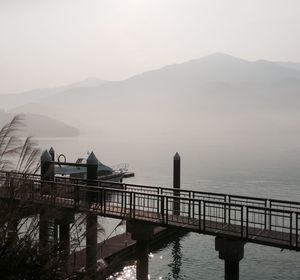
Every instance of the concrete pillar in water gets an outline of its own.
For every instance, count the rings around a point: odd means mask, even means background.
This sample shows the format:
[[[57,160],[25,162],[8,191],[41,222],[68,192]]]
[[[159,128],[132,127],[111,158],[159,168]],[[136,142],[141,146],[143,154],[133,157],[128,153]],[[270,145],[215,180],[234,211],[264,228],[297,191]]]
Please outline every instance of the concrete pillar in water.
[[[19,220],[18,222],[18,217],[12,217],[8,222],[8,229],[7,240],[9,245],[11,246],[15,246],[18,239],[18,226]],[[18,207],[17,205],[16,207]]]
[[[86,269],[89,276],[92,280],[96,277],[97,267],[97,215],[89,213],[87,216],[86,227]],[[87,160],[87,175],[88,185],[91,186],[95,185],[95,180],[97,180],[98,161],[96,157],[93,152],[89,156]],[[96,196],[95,193],[87,191],[87,201],[90,205],[94,202]]]
[[[173,189],[174,187],[173,195],[176,196],[180,196],[180,172],[181,174],[180,167],[180,157],[178,153],[177,152],[174,156],[173,161]],[[180,215],[180,199],[174,199],[173,206],[173,214],[176,215]]]
[[[216,237],[215,242],[215,248],[219,253],[219,258],[224,260],[225,264],[225,280],[239,280],[239,264],[240,260],[244,257],[244,242],[240,240],[231,239],[220,237]]]
[[[39,254],[41,255],[42,265],[46,265],[48,263],[49,259],[49,244],[48,240],[49,226],[49,218],[46,212],[46,209],[42,209],[39,215]]]
[[[68,272],[68,260],[70,252],[70,224],[75,223],[74,214],[72,211],[62,210],[55,213],[56,217],[55,220],[55,224],[58,225],[59,238],[58,243],[58,249],[60,253],[60,259],[62,262],[62,271]]]
[[[87,216],[86,227],[86,270],[90,278],[91,279],[95,279],[97,270],[97,216],[95,215],[89,215]]]
[[[146,223],[133,222],[127,221],[126,228],[127,232],[131,232],[131,238],[135,240],[136,240],[136,251],[137,259],[136,276],[137,280],[148,280],[149,269],[148,266],[148,253],[149,242],[152,237],[153,237],[154,231],[153,233],[154,228],[153,226]]]
[[[137,250],[136,248],[137,254],[137,261],[136,276],[137,280],[144,280],[148,279],[149,270],[148,266],[148,254],[149,248],[148,250],[149,245],[149,241],[147,240],[137,240],[136,242]]]

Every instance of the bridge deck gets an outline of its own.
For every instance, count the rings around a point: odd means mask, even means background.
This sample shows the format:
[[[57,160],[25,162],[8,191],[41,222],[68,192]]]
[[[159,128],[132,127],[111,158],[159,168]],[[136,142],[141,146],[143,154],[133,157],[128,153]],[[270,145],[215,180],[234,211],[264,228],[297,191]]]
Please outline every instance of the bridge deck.
[[[119,184],[96,181],[97,185],[93,186],[82,185],[83,181],[69,181],[65,179],[57,179],[52,182],[41,181],[37,176],[26,177],[19,175],[0,172],[0,198],[11,198],[40,205],[70,209],[79,212],[85,211],[108,217],[145,222],[163,226],[176,227],[184,230],[217,236],[226,236],[241,239],[245,241],[294,250],[300,250],[300,231],[299,227],[300,215],[300,202],[294,202],[212,193],[198,192],[187,190],[180,190],[128,184]]]

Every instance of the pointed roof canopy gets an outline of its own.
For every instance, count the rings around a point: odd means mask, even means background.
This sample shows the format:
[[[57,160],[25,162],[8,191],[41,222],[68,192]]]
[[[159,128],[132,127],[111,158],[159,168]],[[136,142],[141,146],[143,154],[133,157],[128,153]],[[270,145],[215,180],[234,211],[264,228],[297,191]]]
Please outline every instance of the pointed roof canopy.
[[[52,161],[52,158],[49,152],[47,151],[49,150],[45,150],[42,154],[41,157],[41,161],[44,162],[48,161]]]
[[[92,151],[87,159],[87,164],[92,164],[96,165],[97,163],[97,166],[99,162],[93,151]]]

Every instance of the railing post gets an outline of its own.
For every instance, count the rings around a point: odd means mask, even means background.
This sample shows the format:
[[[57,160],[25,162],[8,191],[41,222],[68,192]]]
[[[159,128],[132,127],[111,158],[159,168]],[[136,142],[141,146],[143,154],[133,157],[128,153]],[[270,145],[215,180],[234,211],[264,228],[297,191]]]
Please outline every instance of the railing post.
[[[293,231],[292,224],[293,226],[292,221],[292,214],[294,213],[290,212],[290,245],[292,248],[292,243]]]
[[[76,211],[79,207],[79,187],[80,186],[76,185],[74,187],[75,194],[74,192],[74,208]]]
[[[228,224],[232,223],[231,222],[231,205],[230,207],[231,202],[231,198],[232,197],[228,196],[228,204],[229,202],[228,209]]]
[[[273,229],[272,228],[272,220],[271,209],[269,212],[269,230]],[[270,199],[269,204],[270,210],[272,207],[272,202]]]
[[[266,231],[267,228],[267,210],[265,210],[264,219],[264,225]],[[266,209],[267,207],[267,200],[265,200],[265,205],[264,205]]]
[[[176,153],[173,159],[173,189],[174,187],[173,195],[176,196],[180,197],[180,157],[178,153]],[[173,205],[173,214],[176,215],[180,215],[180,199],[174,198]]]
[[[206,203],[207,202],[203,201],[203,232],[205,232],[206,228],[205,229],[206,217]]]
[[[102,199],[103,207],[103,212],[105,216],[106,213],[106,198],[107,194],[106,193],[106,189],[103,189],[103,195]]]
[[[201,212],[202,214],[201,207],[202,207],[201,203],[202,205],[201,200],[199,200],[198,206],[199,218],[198,216],[199,220],[199,232],[200,232],[202,227],[201,226],[201,220],[202,222],[201,217]]]
[[[32,180],[30,180],[30,193],[31,191],[30,196],[30,200],[33,201],[34,201],[34,181]]]
[[[192,200],[190,200],[189,199],[188,210],[188,217],[191,218],[191,209],[192,205],[190,204],[192,204]],[[189,190],[189,198],[191,199],[191,193]]]
[[[243,231],[244,217],[244,210],[243,212],[244,206],[241,206],[241,238],[243,238]]]
[[[135,214],[136,204],[136,196],[134,192],[133,195],[133,219],[135,219],[135,216],[136,212]]]
[[[130,219],[133,219],[133,206],[132,208],[133,204],[132,199],[133,196],[131,191],[130,193],[130,198],[129,196],[130,200]]]
[[[169,220],[168,213],[169,211],[168,206],[169,202],[168,204],[168,196],[164,197],[166,198],[166,215],[165,213],[166,218],[165,216],[166,224],[168,224],[168,218]]]
[[[125,208],[124,207],[124,193],[122,190],[121,195],[121,212],[123,213]],[[122,185],[122,189],[123,191],[123,187]]]
[[[193,200],[192,205],[192,217],[194,220],[195,216],[195,202],[194,198],[195,200],[194,193],[195,192],[192,192],[192,196]],[[199,218],[200,220],[200,217]]]
[[[164,196],[161,196],[160,199],[160,208],[162,221],[163,225],[164,223]]]
[[[249,210],[247,206],[246,207],[246,237],[248,240],[248,236],[249,232],[248,234],[249,226]]]
[[[297,211],[296,213],[296,246],[298,249],[298,245],[299,231],[298,227],[299,225],[298,221],[299,215],[298,217],[299,213]]]
[[[223,209],[224,213],[224,222],[226,225],[227,217],[227,208],[228,204],[224,204],[224,211]],[[226,196],[225,198],[225,203],[226,201]]]

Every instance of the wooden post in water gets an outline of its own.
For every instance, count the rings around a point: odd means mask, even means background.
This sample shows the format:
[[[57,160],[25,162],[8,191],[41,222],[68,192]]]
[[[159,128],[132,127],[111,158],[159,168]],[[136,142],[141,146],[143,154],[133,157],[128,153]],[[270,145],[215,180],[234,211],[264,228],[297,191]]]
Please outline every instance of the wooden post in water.
[[[86,224],[86,270],[90,279],[95,279],[97,270],[97,215],[88,212]],[[89,156],[87,160],[87,178],[88,186],[92,186],[96,183],[93,181],[97,179],[98,159],[96,157],[93,152]],[[87,189],[87,202],[91,206],[97,194],[93,192],[92,189]]]
[[[180,159],[181,161],[179,154],[176,152],[173,159],[173,189],[174,187],[173,195],[176,196],[180,196]],[[180,199],[174,198],[173,205],[173,214],[176,215],[180,215]]]

